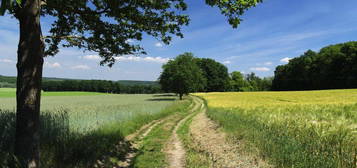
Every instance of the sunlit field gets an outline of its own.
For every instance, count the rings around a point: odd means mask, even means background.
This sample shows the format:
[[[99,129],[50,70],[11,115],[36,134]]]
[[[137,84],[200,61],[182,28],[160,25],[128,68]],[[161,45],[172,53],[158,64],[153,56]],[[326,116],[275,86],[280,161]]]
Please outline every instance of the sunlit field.
[[[151,121],[168,115],[174,112],[173,108],[176,108],[180,103],[176,102],[176,97],[169,95],[155,95],[145,94],[137,95],[107,94],[83,92],[44,92],[41,102],[41,154],[47,156],[41,161],[44,166],[65,164],[60,166],[71,167],[85,167],[92,166],[96,159],[108,152],[125,136],[132,133],[143,125]],[[3,156],[0,160],[0,167],[11,155],[13,148],[15,121],[15,105],[14,89],[0,89],[0,150],[0,154]],[[116,154],[121,156],[121,153]]]
[[[357,163],[357,89],[350,90],[337,90],[315,91],[289,92],[259,92],[231,93],[220,93],[196,94],[207,100],[209,108],[208,115],[213,119],[219,122],[224,128],[228,132],[238,141],[243,140],[248,142],[256,149],[261,155],[269,160],[279,167],[290,167],[355,168]]]
[[[159,112],[174,101],[176,97],[160,97],[160,95],[141,94],[136,95],[130,94],[107,94],[88,92],[44,92],[41,102],[41,110],[45,113],[56,113],[65,111],[69,116],[69,122],[72,130],[83,131],[91,130],[106,124],[109,124],[113,122],[120,122],[128,120],[139,115],[150,115]],[[14,95],[14,89],[0,89],[0,110],[6,110],[15,111],[16,103],[15,97],[1,97],[1,95]]]

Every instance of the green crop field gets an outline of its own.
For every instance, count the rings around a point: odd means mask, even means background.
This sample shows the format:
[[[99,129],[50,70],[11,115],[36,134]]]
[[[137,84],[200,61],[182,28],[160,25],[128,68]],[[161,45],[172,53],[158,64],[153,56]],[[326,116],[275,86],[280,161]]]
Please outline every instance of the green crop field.
[[[231,93],[217,93],[197,94],[206,100],[209,108],[208,113],[209,117],[216,121],[231,135],[233,140],[247,142],[250,147],[248,150],[255,151],[278,167],[299,167],[303,168],[308,167],[333,168],[355,168],[357,163],[357,89],[349,90],[304,91],[298,92],[259,92]]]
[[[74,167],[72,166],[86,167],[90,166],[94,161],[107,152],[126,135],[132,133],[143,125],[151,121],[170,114],[174,111],[169,109],[177,106],[176,98],[169,95],[157,95],[149,94],[135,95],[107,94],[83,92],[44,92],[41,102],[41,149],[42,155],[47,155],[46,159],[42,160],[44,167],[51,165],[59,165],[59,163],[66,163],[65,167]],[[0,89],[0,140],[0,155],[9,155],[13,149],[14,132],[15,124],[15,89]],[[0,161],[0,165],[7,160],[4,156]]]
[[[138,115],[150,115],[159,112],[167,106],[171,104],[176,99],[173,97],[165,97],[165,99],[158,97],[161,95],[139,94],[141,95],[115,94],[108,94],[89,92],[44,92],[41,104],[42,104],[41,108],[44,113],[56,113],[64,111],[68,112],[71,129],[79,131],[89,130],[114,122],[120,122],[128,120]],[[15,105],[14,89],[0,89],[0,109],[14,111]]]

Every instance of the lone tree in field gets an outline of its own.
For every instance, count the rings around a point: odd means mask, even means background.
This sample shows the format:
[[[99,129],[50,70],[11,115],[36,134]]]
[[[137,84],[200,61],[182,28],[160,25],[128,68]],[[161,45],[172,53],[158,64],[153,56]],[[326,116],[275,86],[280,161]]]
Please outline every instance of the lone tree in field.
[[[177,56],[174,60],[170,60],[167,64],[163,65],[163,72],[159,78],[159,82],[165,91],[173,92],[178,94],[181,101],[184,94],[188,94],[191,92],[196,92],[203,89],[205,87],[206,81],[202,71],[198,66],[196,62],[197,60],[194,58],[192,53],[184,53],[184,54]]]
[[[173,36],[178,36],[183,37],[180,27],[188,24],[189,20],[188,16],[180,14],[187,8],[184,0],[0,0],[0,15],[7,13],[13,15],[19,22],[20,36],[18,48],[17,77],[17,117],[15,149],[15,154],[20,161],[23,167],[39,167],[39,123],[40,109],[41,87],[43,64],[43,60],[45,56],[53,56],[59,52],[59,44],[63,47],[77,47],[89,51],[97,52],[102,58],[101,65],[107,65],[112,66],[117,56],[132,54],[145,53],[139,45],[129,43],[129,39],[141,41],[143,33],[153,36],[167,44],[168,44]],[[205,0],[206,4],[220,8],[223,15],[227,16],[229,23],[235,28],[240,22],[240,16],[249,8],[254,6],[263,0]],[[54,20],[48,36],[43,36],[41,28],[40,19],[45,17],[49,17]]]

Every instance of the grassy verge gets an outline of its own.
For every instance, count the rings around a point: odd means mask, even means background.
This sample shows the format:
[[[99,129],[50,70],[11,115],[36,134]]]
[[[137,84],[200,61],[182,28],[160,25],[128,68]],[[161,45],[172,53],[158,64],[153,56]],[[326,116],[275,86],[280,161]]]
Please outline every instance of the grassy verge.
[[[167,166],[165,154],[163,152],[165,145],[168,141],[172,134],[173,129],[178,122],[187,115],[189,106],[191,100],[185,100],[179,104],[169,109],[167,109],[169,113],[174,114],[169,117],[162,123],[157,126],[143,139],[142,146],[139,151],[139,153],[135,159],[134,164],[134,168],[147,168],[149,167],[158,168]]]
[[[219,122],[222,127],[235,138],[239,140],[243,139],[259,149],[261,156],[269,159],[278,167],[285,167],[304,168],[308,167],[321,168],[355,168],[357,163],[357,138],[355,128],[351,128],[355,122],[356,116],[352,114],[357,109],[357,105],[347,106],[333,106],[302,106],[275,108],[266,108],[262,107],[254,109],[230,108],[232,109],[222,108],[210,108],[208,112],[209,117]]]

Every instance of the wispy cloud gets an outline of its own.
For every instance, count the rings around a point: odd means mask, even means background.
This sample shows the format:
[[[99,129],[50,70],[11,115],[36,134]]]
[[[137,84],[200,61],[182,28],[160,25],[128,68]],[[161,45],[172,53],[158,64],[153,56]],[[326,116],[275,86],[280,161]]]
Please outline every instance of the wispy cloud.
[[[82,70],[86,70],[90,69],[90,67],[86,65],[75,65],[77,66],[72,66],[71,69]]]
[[[163,44],[159,42],[158,41],[155,45],[155,46],[160,48],[163,47]]]
[[[48,62],[45,62],[44,66],[50,68],[61,68],[61,64],[57,62],[52,63]]]
[[[129,39],[125,41],[127,42],[125,43],[133,43],[135,41],[131,39]]]
[[[231,64],[231,61],[223,61],[222,63],[228,65],[226,64]]]
[[[118,61],[124,61],[141,62],[148,62],[161,63],[165,63],[169,61],[170,60],[169,58],[157,57],[146,57],[130,56],[122,56],[114,58]]]
[[[290,51],[295,49],[295,47],[287,47],[283,48],[275,48],[263,49],[255,50],[251,52],[244,52],[235,56],[228,57],[227,59],[230,59],[245,58],[259,57],[268,56],[279,54],[281,53]]]
[[[282,63],[289,63],[289,61],[293,58],[286,57],[282,59],[279,61]]]
[[[0,62],[3,63],[12,63],[15,62],[9,59],[0,59]]]
[[[83,59],[92,60],[99,60],[102,58],[100,56],[96,55],[87,55],[82,57]]]
[[[264,67],[253,67],[249,69],[252,71],[262,72],[266,72],[270,71],[270,68]]]
[[[273,65],[273,63],[269,61],[270,62],[265,62],[264,65],[269,66]]]

